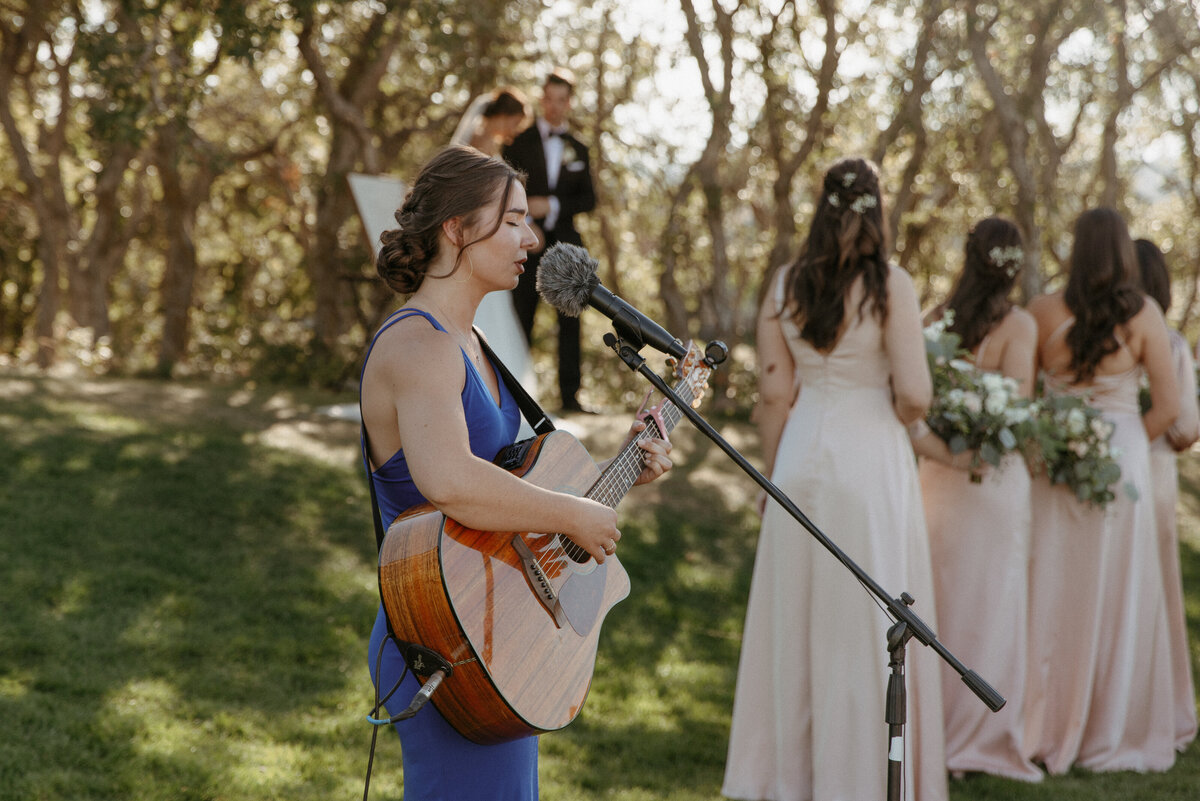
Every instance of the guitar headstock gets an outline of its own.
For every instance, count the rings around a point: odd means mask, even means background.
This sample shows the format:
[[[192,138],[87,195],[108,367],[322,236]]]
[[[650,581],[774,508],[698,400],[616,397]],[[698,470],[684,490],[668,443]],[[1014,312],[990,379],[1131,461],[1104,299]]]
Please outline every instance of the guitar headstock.
[[[687,343],[688,351],[683,360],[672,360],[673,371],[679,380],[679,384],[674,388],[681,397],[687,397],[685,390],[690,390],[691,405],[694,409],[698,407],[708,386],[708,380],[713,368],[698,344],[692,340]]]

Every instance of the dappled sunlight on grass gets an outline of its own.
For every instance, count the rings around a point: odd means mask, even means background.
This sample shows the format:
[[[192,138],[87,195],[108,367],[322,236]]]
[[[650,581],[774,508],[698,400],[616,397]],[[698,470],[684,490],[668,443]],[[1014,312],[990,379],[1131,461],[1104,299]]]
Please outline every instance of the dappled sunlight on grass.
[[[313,409],[344,398],[299,396],[267,387],[210,387],[139,381],[90,381],[81,387],[55,380],[21,379],[17,391],[7,386],[0,435],[11,456],[0,462],[0,609],[0,720],[20,737],[0,738],[0,801],[319,800],[360,797],[371,729],[364,719],[372,697],[366,669],[367,636],[378,600],[369,501],[357,458],[357,424],[318,416]],[[758,523],[752,504],[758,489],[698,432],[680,428],[674,436],[678,467],[665,481],[633,490],[621,505],[622,555],[633,589],[605,620],[589,700],[575,723],[540,740],[542,797],[555,800],[704,801],[718,797]],[[1200,779],[1200,749],[1194,744],[1167,775],[1072,773],[1036,787],[979,776],[951,784],[953,801],[1191,798]],[[1181,551],[1194,655],[1200,655],[1200,457],[1181,458]],[[371,797],[399,798],[403,781],[399,744],[391,730],[380,732]],[[580,439],[602,458],[612,454],[628,426],[628,416],[578,416]],[[749,457],[757,453],[751,426],[725,422],[718,426]]]

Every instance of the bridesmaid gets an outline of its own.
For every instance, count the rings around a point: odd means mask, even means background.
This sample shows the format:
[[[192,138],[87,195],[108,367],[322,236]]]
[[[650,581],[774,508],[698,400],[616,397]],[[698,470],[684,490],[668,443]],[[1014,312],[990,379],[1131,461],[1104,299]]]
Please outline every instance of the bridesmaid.
[[[889,246],[877,169],[865,159],[843,159],[828,169],[803,251],[771,280],[759,317],[757,342],[761,401],[757,418],[770,478],[853,560],[890,592],[910,591],[922,618],[936,630],[936,614],[927,535],[917,474],[905,427],[924,416],[932,394],[915,288],[907,273],[887,261]],[[907,646],[907,735],[889,751],[885,715],[889,620],[870,593],[776,502],[764,508],[746,616],[722,794],[732,798],[813,801],[884,798],[890,756],[903,757],[906,799],[934,801],[948,797],[943,748],[940,679],[937,654],[913,641]]]
[[[1100,510],[1078,501],[1070,490],[1040,478],[1034,482],[1031,555],[1026,752],[1053,774],[1064,774],[1074,764],[1093,771],[1164,771],[1173,765],[1175,736],[1168,630],[1149,467],[1149,441],[1164,433],[1178,414],[1179,403],[1166,326],[1160,309],[1140,292],[1134,247],[1123,218],[1111,208],[1087,210],[1076,222],[1066,290],[1035,298],[1028,306],[1038,323],[1038,354],[1046,393],[1086,396],[1115,427],[1112,439],[1122,473],[1115,500]],[[1143,370],[1149,381],[1152,407],[1142,416],[1137,395]]]
[[[1166,433],[1151,442],[1151,470],[1158,529],[1158,541],[1167,608],[1175,707],[1175,747],[1180,753],[1195,739],[1197,732],[1195,697],[1185,616],[1176,521],[1178,482],[1176,454],[1188,449],[1200,435],[1200,410],[1197,405],[1196,377],[1188,343],[1178,331],[1169,328],[1171,354],[1179,389],[1180,414]],[[1135,242],[1143,289],[1167,313],[1171,304],[1170,277],[1163,254],[1155,244],[1144,238]]]
[[[930,539],[940,638],[964,662],[994,684],[1007,700],[1005,708],[994,714],[944,665],[942,680],[947,766],[951,773],[980,772],[1028,781],[1041,781],[1042,773],[1022,753],[1030,513],[1030,476],[1020,453],[1012,452],[997,469],[987,469],[976,484],[962,464],[969,454],[959,454],[948,464],[933,449],[947,450],[936,434],[914,435],[914,447],[921,456],[920,477]],[[1016,379],[1021,397],[1030,398],[1034,387],[1037,329],[1033,317],[1008,299],[1024,260],[1021,234],[1013,222],[993,216],[978,223],[967,237],[962,273],[938,317],[948,311],[954,315],[948,330],[957,334],[978,369]]]

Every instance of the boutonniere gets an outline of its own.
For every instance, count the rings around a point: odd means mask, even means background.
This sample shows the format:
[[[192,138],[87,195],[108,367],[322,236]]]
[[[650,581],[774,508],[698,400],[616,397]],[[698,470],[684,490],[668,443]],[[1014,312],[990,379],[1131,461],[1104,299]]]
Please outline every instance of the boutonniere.
[[[579,156],[573,144],[565,139],[563,141],[563,148],[561,162],[564,166],[572,164],[580,160]]]

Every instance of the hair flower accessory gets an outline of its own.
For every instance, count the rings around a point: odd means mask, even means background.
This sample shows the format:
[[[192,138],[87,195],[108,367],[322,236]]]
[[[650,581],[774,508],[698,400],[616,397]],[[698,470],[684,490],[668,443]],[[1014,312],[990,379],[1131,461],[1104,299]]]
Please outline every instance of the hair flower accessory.
[[[1018,246],[1001,247],[997,246],[988,251],[988,257],[996,267],[1003,270],[1009,278],[1014,277],[1019,270],[1024,259],[1023,249]]]
[[[835,193],[829,193],[828,198],[827,198],[830,205],[836,208],[840,208],[841,202],[839,196]]]
[[[875,208],[878,203],[875,195],[866,194],[858,197],[851,203],[850,208],[855,213],[860,215],[869,209]]]
[[[853,185],[856,179],[856,173],[852,172],[848,172],[843,175],[842,180],[844,187],[849,188]]]

